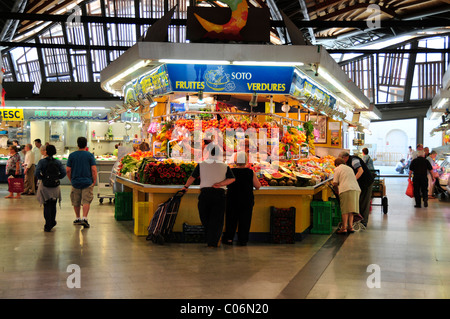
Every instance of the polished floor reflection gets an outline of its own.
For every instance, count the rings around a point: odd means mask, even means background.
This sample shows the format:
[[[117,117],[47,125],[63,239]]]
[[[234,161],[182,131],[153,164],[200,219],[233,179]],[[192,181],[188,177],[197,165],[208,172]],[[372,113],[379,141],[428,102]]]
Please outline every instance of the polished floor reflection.
[[[44,223],[42,209],[33,196],[24,196],[20,199],[6,199],[6,185],[0,185],[0,298],[176,298],[185,299],[208,298],[302,298],[450,298],[450,204],[432,200],[428,208],[414,209],[412,199],[405,197],[406,178],[391,178],[387,180],[389,213],[384,215],[379,206],[373,206],[369,228],[343,238],[336,235],[308,235],[304,240],[293,245],[276,245],[252,243],[245,247],[235,246],[223,246],[217,249],[209,249],[200,244],[168,244],[160,247],[132,234],[132,222],[117,222],[114,218],[114,205],[94,200],[89,218],[91,229],[73,225],[74,214],[70,203],[68,186],[63,187],[63,202],[57,216],[57,226],[49,233],[43,231]],[[70,288],[75,283],[79,283],[81,288]],[[73,271],[72,265],[79,267]]]

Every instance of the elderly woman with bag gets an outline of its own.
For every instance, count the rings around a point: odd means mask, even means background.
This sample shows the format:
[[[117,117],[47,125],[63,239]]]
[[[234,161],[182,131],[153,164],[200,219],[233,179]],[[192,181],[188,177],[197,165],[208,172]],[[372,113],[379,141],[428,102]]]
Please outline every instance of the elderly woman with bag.
[[[21,161],[19,151],[16,145],[12,145],[10,148],[10,156],[7,161],[6,168],[6,174],[8,177],[9,190],[9,194],[4,198],[15,198],[20,199],[20,196],[23,191],[23,178],[21,185],[22,185],[21,190],[19,186],[19,188],[15,189],[16,188],[13,184],[13,179],[18,179],[22,178],[21,173]],[[13,196],[14,192],[18,195]]]

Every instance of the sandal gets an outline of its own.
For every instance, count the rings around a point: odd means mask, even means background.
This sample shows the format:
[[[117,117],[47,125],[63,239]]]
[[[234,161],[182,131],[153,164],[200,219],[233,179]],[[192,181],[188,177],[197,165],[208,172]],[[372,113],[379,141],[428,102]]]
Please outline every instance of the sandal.
[[[341,234],[346,234],[347,233],[347,229],[346,229],[342,227],[340,228],[336,231],[336,233]]]
[[[354,233],[355,231],[353,227],[349,227],[351,228],[347,228],[347,231],[350,233]]]

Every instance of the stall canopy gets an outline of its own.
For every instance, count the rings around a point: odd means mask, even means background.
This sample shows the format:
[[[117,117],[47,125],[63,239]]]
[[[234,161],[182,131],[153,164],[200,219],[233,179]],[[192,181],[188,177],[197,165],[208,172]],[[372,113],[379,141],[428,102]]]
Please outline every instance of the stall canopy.
[[[148,96],[154,97],[174,92],[202,92],[216,94],[246,94],[249,100],[253,94],[268,95],[278,96],[281,102],[290,97],[305,105],[317,109],[338,110],[338,106],[352,111],[367,114],[368,118],[378,119],[381,115],[355,84],[348,77],[326,50],[319,46],[304,45],[288,46],[259,45],[253,44],[185,43],[139,42],[131,48],[101,72],[101,85],[105,91],[124,97],[124,102]]]

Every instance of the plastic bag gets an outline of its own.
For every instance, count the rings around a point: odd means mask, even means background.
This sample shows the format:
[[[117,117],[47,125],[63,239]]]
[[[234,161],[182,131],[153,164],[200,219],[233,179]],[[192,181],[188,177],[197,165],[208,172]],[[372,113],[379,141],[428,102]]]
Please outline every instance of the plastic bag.
[[[413,183],[411,179],[408,179],[408,184],[407,189],[405,194],[410,197],[413,198],[414,198],[414,192]]]

